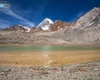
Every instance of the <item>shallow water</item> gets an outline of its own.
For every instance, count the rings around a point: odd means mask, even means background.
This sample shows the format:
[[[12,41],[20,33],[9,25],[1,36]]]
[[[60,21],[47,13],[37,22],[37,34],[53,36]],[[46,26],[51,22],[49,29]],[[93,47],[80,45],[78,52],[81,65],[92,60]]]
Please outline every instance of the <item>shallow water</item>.
[[[0,46],[0,51],[65,51],[72,50],[70,51],[75,50],[100,50],[100,47],[88,46]]]
[[[0,46],[0,65],[22,65],[26,66],[24,65],[40,66],[58,66],[71,64],[80,63],[92,61],[95,61],[100,60],[100,49],[99,47],[85,46]]]

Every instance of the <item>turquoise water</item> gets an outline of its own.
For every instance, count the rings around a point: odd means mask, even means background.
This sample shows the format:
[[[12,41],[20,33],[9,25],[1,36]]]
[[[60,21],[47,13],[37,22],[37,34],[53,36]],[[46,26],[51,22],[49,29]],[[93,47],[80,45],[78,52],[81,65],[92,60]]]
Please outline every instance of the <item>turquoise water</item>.
[[[100,47],[86,46],[0,46],[0,51],[29,51],[33,50],[40,51],[58,51],[61,50],[59,51],[64,50],[100,50]]]

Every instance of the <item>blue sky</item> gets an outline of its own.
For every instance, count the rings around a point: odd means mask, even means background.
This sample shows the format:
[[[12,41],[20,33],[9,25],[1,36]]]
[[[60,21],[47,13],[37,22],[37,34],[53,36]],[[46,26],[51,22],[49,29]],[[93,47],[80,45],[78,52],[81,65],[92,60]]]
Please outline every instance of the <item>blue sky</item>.
[[[100,0],[0,0],[1,1],[8,1],[10,3],[11,7],[9,8],[0,8],[0,27],[2,28],[9,27],[16,24],[20,24],[24,26],[28,26],[31,27],[36,26],[45,18],[49,18],[54,21],[56,20],[60,20],[68,22],[72,22],[75,21],[83,15],[90,10],[95,7],[99,7],[100,5]]]

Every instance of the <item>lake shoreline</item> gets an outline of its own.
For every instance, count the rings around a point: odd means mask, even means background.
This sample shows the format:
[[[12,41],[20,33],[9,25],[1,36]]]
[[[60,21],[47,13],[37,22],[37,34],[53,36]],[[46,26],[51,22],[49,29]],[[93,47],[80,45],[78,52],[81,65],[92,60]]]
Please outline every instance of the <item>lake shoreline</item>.
[[[44,44],[46,45],[40,44],[41,45],[37,44],[35,45],[25,44],[0,44],[0,46],[95,46],[100,47],[100,45],[98,44]]]
[[[64,65],[48,65],[50,66],[46,65],[37,65],[39,66],[35,65],[27,65],[15,64],[0,64],[0,66],[5,66],[18,67],[58,67],[65,66],[66,67],[71,65],[75,65],[80,64],[78,65],[85,64],[95,62],[100,62],[100,59],[96,60],[93,60],[81,62],[78,63],[74,62],[76,63],[71,63]]]

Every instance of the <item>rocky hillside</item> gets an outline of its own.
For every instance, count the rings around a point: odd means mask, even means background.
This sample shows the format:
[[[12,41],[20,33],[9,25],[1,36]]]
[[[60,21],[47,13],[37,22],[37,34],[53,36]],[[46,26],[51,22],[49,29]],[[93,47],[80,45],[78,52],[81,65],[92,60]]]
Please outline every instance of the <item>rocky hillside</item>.
[[[26,32],[30,32],[30,28],[25,26],[19,25],[14,25],[8,28],[2,29],[5,31],[13,31]]]
[[[37,28],[33,27],[32,29],[31,27],[30,33],[36,33],[44,31],[39,27]]]
[[[95,8],[97,7],[94,8],[88,12],[83,16],[76,21],[76,22],[70,24],[72,25],[69,25],[70,29],[66,29],[66,30],[59,31],[53,34],[54,35],[58,38],[59,36],[59,38],[68,42],[76,43],[87,44],[100,44],[100,8]]]
[[[55,31],[64,29],[68,29],[70,27],[71,23],[70,22],[66,22],[58,20],[56,20],[50,27],[51,32],[52,31]]]
[[[96,8],[98,7],[96,7],[94,8],[85,14],[85,15],[78,19],[75,25],[75,26],[72,27],[74,28],[81,28],[81,29],[89,27],[96,27],[100,25],[100,7]]]

